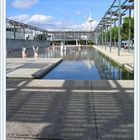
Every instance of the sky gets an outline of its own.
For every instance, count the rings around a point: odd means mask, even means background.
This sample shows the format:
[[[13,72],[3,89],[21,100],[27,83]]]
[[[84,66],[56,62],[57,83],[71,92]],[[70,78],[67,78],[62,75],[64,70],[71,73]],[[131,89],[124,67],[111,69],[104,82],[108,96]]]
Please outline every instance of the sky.
[[[114,0],[6,0],[6,12],[7,18],[13,19],[21,22],[39,27],[50,30],[89,30],[90,26],[88,20],[90,13],[93,20],[92,25],[92,29],[94,30],[97,25]]]

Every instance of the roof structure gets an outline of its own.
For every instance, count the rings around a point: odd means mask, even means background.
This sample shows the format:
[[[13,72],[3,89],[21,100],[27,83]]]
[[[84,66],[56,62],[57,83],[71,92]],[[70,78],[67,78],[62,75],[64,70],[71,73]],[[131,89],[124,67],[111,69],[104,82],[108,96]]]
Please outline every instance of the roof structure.
[[[134,9],[134,0],[123,0],[120,6],[121,8],[121,13],[119,13],[119,9],[118,0],[114,0],[112,4],[109,8],[105,13],[105,14],[102,18],[97,26],[94,31],[96,32],[96,28],[97,29],[99,25],[103,25],[101,26],[105,25],[105,23],[109,20],[115,21],[119,20],[119,16],[121,16],[121,17],[126,15],[126,11],[130,9]]]
[[[48,30],[45,30],[41,28],[40,28],[30,25],[17,21],[6,18],[6,22],[11,25],[14,26],[20,26],[22,28],[28,28],[33,30],[40,31],[44,32]]]

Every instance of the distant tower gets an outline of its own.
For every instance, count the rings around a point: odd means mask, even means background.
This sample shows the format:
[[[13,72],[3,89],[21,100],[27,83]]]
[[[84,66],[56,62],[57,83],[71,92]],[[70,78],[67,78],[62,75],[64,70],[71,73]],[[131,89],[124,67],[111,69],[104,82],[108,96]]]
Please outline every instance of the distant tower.
[[[92,10],[91,9],[90,14],[88,18],[88,20],[90,27],[90,31],[92,31],[92,26],[93,20],[91,16],[91,14]]]

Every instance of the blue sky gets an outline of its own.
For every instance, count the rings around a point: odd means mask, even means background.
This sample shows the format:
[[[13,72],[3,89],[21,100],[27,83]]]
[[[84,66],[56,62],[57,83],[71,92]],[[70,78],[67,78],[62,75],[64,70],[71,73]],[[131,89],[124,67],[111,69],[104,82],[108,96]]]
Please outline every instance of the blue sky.
[[[89,16],[91,8],[92,10],[92,15],[91,15],[94,20],[93,24],[92,22],[92,27],[95,28],[95,27],[103,16],[105,12],[110,6],[114,0],[7,0],[6,3],[7,13],[7,17],[13,19],[30,24],[48,29],[58,30],[58,29],[62,30],[65,29],[77,30],[78,29],[82,30],[86,30],[86,28],[89,28],[89,24],[87,20]]]

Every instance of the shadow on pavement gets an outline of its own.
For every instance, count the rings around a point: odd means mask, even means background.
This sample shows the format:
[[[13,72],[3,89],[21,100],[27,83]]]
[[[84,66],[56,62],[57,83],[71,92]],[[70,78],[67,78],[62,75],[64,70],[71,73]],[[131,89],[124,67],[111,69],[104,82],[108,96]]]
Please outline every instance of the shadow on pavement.
[[[134,111],[133,102],[133,86],[131,82],[126,85],[117,81],[109,82],[111,81],[80,81],[48,80],[37,80],[15,79],[7,79],[7,132],[7,140],[17,139],[21,138],[27,140],[30,138],[37,139],[57,139],[66,140],[64,139],[73,140],[102,140],[133,140],[133,109]]]

